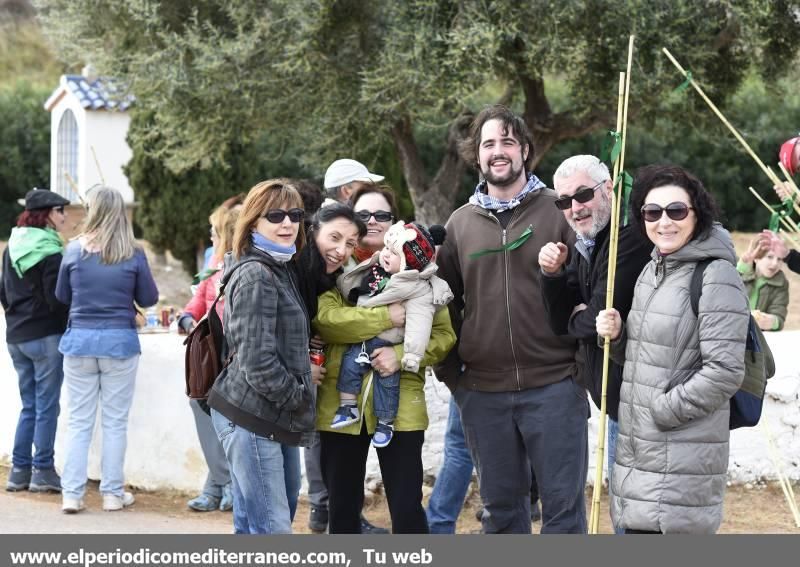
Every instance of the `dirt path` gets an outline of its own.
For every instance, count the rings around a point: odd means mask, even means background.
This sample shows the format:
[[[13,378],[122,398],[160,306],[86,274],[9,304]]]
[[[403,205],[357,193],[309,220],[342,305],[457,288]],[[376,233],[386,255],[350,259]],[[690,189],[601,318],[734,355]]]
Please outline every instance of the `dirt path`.
[[[0,533],[232,533],[232,520],[229,512],[198,513],[190,510],[184,505],[190,495],[174,491],[156,492],[142,492],[134,490],[137,501],[132,507],[120,512],[103,512],[96,482],[91,482],[86,497],[87,510],[77,515],[63,515],[60,510],[61,496],[56,494],[41,494],[0,492]],[[778,486],[760,486],[753,488],[735,486],[729,488],[726,495],[725,516],[720,533],[800,533],[800,529],[794,528],[790,512]],[[480,533],[480,526],[475,517],[475,511],[480,504],[477,495],[473,494],[468,500],[458,521],[457,530],[460,534]],[[379,498],[365,509],[366,516],[377,525],[391,526],[385,499]],[[302,496],[293,527],[295,533],[307,533],[308,505]],[[601,533],[611,533],[607,497],[604,493],[601,503]],[[4,487],[8,471],[8,467],[0,466],[0,484]],[[587,490],[587,515],[592,491]],[[538,532],[540,524],[534,524],[534,532]]]

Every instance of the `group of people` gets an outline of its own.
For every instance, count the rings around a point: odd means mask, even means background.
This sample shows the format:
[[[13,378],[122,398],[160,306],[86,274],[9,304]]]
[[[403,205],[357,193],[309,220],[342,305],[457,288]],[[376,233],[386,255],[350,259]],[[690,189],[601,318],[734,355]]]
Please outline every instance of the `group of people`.
[[[65,513],[76,513],[85,508],[88,454],[99,406],[102,430],[101,492],[104,511],[117,511],[134,503],[134,495],[125,490],[124,466],[127,438],[128,415],[133,399],[140,347],[136,325],[136,304],[143,308],[157,304],[158,292],[143,250],[136,242],[121,192],[106,186],[94,186],[86,194],[83,233],[65,247],[59,233],[67,228],[67,199],[47,190],[34,189],[25,195],[25,210],[20,216],[4,251],[0,298],[5,313],[7,329],[6,343],[18,376],[22,407],[16,431],[7,491],[62,492],[62,508]],[[54,467],[54,447],[62,384],[66,383],[68,410],[66,454],[60,478]]]
[[[780,329],[786,317],[779,262],[790,253],[777,235],[764,233],[738,262],[730,235],[717,221],[714,200],[698,178],[679,166],[651,165],[637,170],[630,201],[631,222],[619,231],[613,309],[605,309],[614,194],[608,168],[593,155],[567,158],[555,172],[551,190],[532,171],[535,147],[523,119],[499,104],[477,114],[462,148],[464,158],[481,176],[468,203],[453,212],[445,227],[426,227],[399,219],[393,190],[354,159],[334,162],[325,176],[326,204],[309,206],[296,181],[278,178],[258,183],[244,197],[224,205],[210,216],[213,251],[179,323],[186,332],[209,310],[221,287],[226,364],[205,402],[190,402],[210,472],[202,493],[188,504],[198,511],[232,508],[236,533],[290,533],[300,490],[299,447],[304,447],[313,532],[361,533],[378,531],[363,518],[365,472],[370,445],[376,449],[394,533],[453,533],[475,467],[483,506],[480,516],[484,533],[530,533],[532,519],[541,518],[541,533],[586,533],[589,396],[600,405],[604,337],[611,339],[612,361],[608,376],[608,456],[612,522],[617,533],[714,533],[720,525],[727,470],[729,400],[743,382],[746,333],[751,309],[762,329]],[[60,383],[63,366],[70,394],[69,451],[63,473],[64,511],[80,511],[86,476],[86,451],[98,395],[104,412],[103,491],[111,510],[134,501],[121,485],[124,433],[138,354],[132,304],[152,305],[157,295],[142,252],[124,238],[130,226],[113,214],[100,196],[117,192],[103,187],[89,193],[89,214],[105,215],[62,253],[56,231],[63,206],[55,194],[29,193],[30,210],[47,211],[36,226],[50,255],[27,258],[22,238],[12,237],[4,258],[2,298],[8,321],[48,310],[40,323],[9,325],[9,347],[19,374],[23,405],[9,489],[56,486],[51,437],[55,424],[52,401],[35,389],[39,382]],[[426,366],[452,391],[442,465],[426,511],[423,505],[423,444],[428,421],[424,390]],[[709,260],[696,317],[692,314],[689,286],[696,264]],[[35,350],[49,353],[40,367]],[[325,361],[308,355],[322,349]]]

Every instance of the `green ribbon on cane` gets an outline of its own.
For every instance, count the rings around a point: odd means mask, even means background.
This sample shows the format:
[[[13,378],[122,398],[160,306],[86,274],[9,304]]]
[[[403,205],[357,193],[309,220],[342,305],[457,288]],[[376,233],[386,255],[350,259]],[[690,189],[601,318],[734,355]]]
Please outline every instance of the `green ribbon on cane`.
[[[677,93],[685,91],[691,84],[693,79],[691,70],[686,71],[685,79],[679,86],[675,88],[673,92]]]
[[[620,206],[623,212],[623,219],[622,226],[628,226],[629,203],[632,190],[633,178],[628,172],[623,170],[618,177],[614,191],[616,198],[621,198]]]
[[[768,227],[770,231],[775,232],[779,230],[781,214],[777,212],[773,212],[771,215]]]
[[[788,198],[782,202],[782,206],[771,215],[769,223],[769,230],[776,232],[779,230],[781,218],[790,217],[793,211],[793,198]]]
[[[607,132],[603,139],[600,154],[600,161],[604,162],[615,163],[621,152],[622,146],[621,133],[612,130]]]
[[[515,250],[524,244],[533,234],[533,228],[530,224],[527,229],[516,239],[498,248],[481,250],[470,254],[469,256],[472,260],[485,255]]]

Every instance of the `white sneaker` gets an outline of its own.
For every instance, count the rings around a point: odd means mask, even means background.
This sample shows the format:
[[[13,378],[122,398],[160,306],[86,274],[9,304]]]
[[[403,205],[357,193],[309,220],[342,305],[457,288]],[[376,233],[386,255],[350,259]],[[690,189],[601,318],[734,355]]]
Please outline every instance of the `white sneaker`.
[[[62,512],[66,514],[74,514],[79,512],[85,509],[85,507],[83,499],[78,499],[66,497],[63,497],[62,502]]]
[[[103,494],[103,509],[106,511],[116,511],[132,505],[135,501],[134,495],[129,492],[124,492],[122,497],[111,494]]]

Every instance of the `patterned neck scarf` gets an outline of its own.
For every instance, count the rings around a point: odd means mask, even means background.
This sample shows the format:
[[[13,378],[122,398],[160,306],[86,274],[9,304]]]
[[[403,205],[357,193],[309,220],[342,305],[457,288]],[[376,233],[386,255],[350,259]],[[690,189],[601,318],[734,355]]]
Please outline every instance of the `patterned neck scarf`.
[[[491,196],[486,192],[487,182],[484,180],[478,184],[474,193],[469,200],[470,204],[477,205],[485,209],[500,212],[512,209],[519,205],[522,200],[529,194],[546,187],[531,171],[528,175],[526,184],[520,193],[508,200],[499,199]]]

